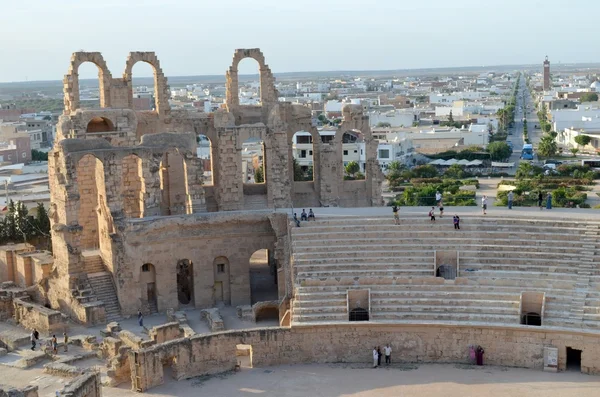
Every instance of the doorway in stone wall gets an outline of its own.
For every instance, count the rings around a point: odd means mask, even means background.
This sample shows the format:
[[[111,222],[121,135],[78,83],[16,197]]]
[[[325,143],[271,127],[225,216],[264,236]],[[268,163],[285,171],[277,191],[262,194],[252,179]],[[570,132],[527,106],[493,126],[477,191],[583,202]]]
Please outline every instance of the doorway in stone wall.
[[[569,371],[574,371],[581,372],[581,358],[582,350],[574,349],[570,347],[566,347],[566,352],[567,358],[566,369]]]
[[[236,347],[236,353],[237,367],[241,369],[242,368],[252,368],[252,346],[245,344],[237,344]]]
[[[181,305],[188,305],[193,304],[194,298],[193,268],[193,263],[187,259],[182,259],[177,262],[177,290],[178,300]]]
[[[277,273],[275,263],[270,254],[270,251],[266,249],[259,249],[251,257],[249,262],[251,295],[251,303],[278,300]]]

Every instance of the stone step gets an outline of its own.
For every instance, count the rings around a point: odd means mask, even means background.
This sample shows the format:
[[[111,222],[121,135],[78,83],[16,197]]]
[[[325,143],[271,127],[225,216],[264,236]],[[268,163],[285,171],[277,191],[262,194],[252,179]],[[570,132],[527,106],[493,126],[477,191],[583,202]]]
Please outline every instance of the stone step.
[[[497,314],[475,313],[447,313],[425,312],[390,312],[386,313],[372,313],[370,319],[377,321],[378,320],[401,320],[424,321],[442,321],[465,322],[482,322],[487,323],[520,324],[520,318],[519,314]]]
[[[552,273],[565,273],[573,275],[582,274],[582,271],[577,267],[559,266],[548,264],[549,265],[517,264],[509,263],[505,264],[499,263],[491,263],[463,262],[461,259],[460,264],[460,269],[464,271],[466,268],[477,269],[477,271],[485,270],[504,271],[518,271],[529,272]]]
[[[518,307],[497,307],[463,306],[444,306],[414,305],[383,305],[379,306],[372,306],[371,311],[374,316],[380,314],[397,312],[404,313],[439,313],[462,314],[470,313],[487,314],[512,315],[518,315]]]
[[[431,265],[430,268],[416,269],[393,268],[385,269],[366,269],[362,268],[358,269],[313,271],[308,272],[302,271],[298,271],[297,276],[298,280],[310,278],[344,277],[368,277],[373,276],[382,277],[396,275],[418,276],[420,277],[429,275],[433,276],[433,269]]]
[[[375,264],[380,263],[395,263],[393,262],[408,264],[406,265],[415,263],[417,265],[427,263],[433,265],[434,259],[433,251],[428,256],[408,256],[404,255],[392,256],[355,257],[331,258],[312,259],[294,258],[294,267],[297,268],[310,265],[317,266],[342,265],[346,264],[351,265],[356,264],[359,260],[361,264],[371,263]]]

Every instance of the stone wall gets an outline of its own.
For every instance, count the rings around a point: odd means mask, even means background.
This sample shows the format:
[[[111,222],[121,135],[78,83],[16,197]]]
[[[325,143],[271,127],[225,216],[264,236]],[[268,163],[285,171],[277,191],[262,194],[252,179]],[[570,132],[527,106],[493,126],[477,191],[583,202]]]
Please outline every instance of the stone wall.
[[[64,320],[61,312],[47,308],[43,306],[27,301],[21,298],[16,298],[13,300],[14,308],[14,317],[17,323],[28,329],[32,329],[36,328],[41,333],[45,333],[49,334],[62,332],[66,329],[67,325]]]
[[[141,297],[145,292],[147,286],[142,281],[142,264],[152,264],[155,272],[158,311],[163,311],[180,306],[177,293],[176,265],[179,260],[187,259],[192,262],[194,291],[193,295],[195,308],[210,308],[216,304],[213,289],[215,282],[215,259],[228,262],[229,278],[228,282],[218,278],[224,285],[223,291],[230,293],[223,299],[233,306],[250,304],[249,261],[253,253],[260,249],[268,249],[274,252],[281,268],[287,266],[287,229],[279,227],[279,218],[286,225],[287,214],[276,214],[261,213],[233,214],[223,213],[216,216],[196,215],[154,219],[150,220],[125,221],[119,228],[121,232],[113,243],[116,281],[117,289],[124,314],[135,314],[142,304]]]
[[[21,389],[13,388],[9,386],[5,386],[0,384],[0,397],[38,397],[38,386],[28,386]]]
[[[66,384],[64,388],[57,393],[57,396],[64,397],[102,397],[102,390],[100,373],[94,372],[87,372]]]
[[[233,369],[236,364],[236,344],[252,345],[252,366],[264,366],[305,363],[354,362],[370,363],[372,347],[390,343],[393,350],[392,356],[395,362],[469,363],[469,345],[480,345],[485,349],[485,364],[543,369],[543,350],[545,346],[556,346],[559,350],[558,368],[563,371],[566,367],[566,347],[582,350],[581,369],[583,373],[600,374],[600,335],[581,332],[563,332],[537,327],[481,327],[442,325],[430,326],[418,325],[362,324],[349,324],[263,329],[225,332],[209,335],[199,335],[158,345],[130,354],[132,377],[139,377],[141,383],[134,385],[134,390],[145,391],[164,382],[163,365],[171,365],[175,379],[180,379],[207,374],[213,374]]]

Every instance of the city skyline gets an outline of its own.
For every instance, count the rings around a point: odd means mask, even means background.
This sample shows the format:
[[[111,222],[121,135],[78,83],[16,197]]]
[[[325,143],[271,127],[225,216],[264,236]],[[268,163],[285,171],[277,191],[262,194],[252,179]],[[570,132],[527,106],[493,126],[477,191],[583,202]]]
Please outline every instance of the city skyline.
[[[0,64],[0,82],[58,80],[66,73],[69,64],[63,60],[73,52],[80,50],[102,52],[113,75],[118,77],[123,69],[122,59],[129,51],[146,50],[155,51],[165,69],[173,76],[223,75],[235,49],[260,47],[268,57],[274,73],[302,72],[388,70],[538,64],[548,55],[553,63],[591,63],[598,60],[582,49],[598,47],[600,38],[593,36],[593,25],[579,25],[577,36],[567,35],[550,22],[564,20],[565,6],[557,1],[528,1],[508,0],[500,4],[483,4],[474,0],[463,0],[453,3],[431,0],[408,4],[381,0],[367,9],[363,2],[332,0],[325,5],[315,0],[307,0],[301,3],[283,4],[274,0],[261,0],[251,3],[234,0],[226,7],[183,0],[173,4],[164,0],[132,1],[124,4],[114,1],[99,3],[86,0],[34,0],[27,5],[4,6],[4,20],[0,27],[0,35],[13,38],[0,42],[0,52],[4,61]],[[588,15],[600,10],[600,5],[587,0],[568,5],[571,15]],[[98,75],[93,64],[83,64],[80,73],[81,79],[94,78]],[[257,74],[257,65],[250,60],[240,63],[240,74]],[[135,74],[140,77],[151,76],[151,68],[146,66],[136,66]],[[27,22],[27,30],[22,29],[22,22]]]

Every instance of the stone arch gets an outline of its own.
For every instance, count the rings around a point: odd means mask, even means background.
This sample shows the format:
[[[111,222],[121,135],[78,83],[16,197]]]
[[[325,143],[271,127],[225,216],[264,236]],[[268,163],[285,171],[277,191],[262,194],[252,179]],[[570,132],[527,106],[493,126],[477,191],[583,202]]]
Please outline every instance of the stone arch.
[[[275,261],[273,257],[274,252],[272,249],[262,248],[253,252],[249,259],[249,276],[251,292],[251,303],[254,304],[258,302],[278,300],[277,275],[277,271]]]
[[[154,52],[130,52],[127,58],[125,70],[123,74],[123,78],[127,85],[128,93],[128,105],[130,109],[133,109],[133,93],[132,74],[133,66],[138,62],[144,62],[149,64],[152,66],[154,73],[154,86],[156,110],[160,117],[169,115],[171,110],[168,100],[170,96],[170,92],[167,80],[160,66],[160,63]]]
[[[98,67],[100,106],[102,108],[107,108],[111,106],[110,101],[110,88],[112,76],[103,57],[100,52],[76,52],[72,54],[69,69],[63,80],[64,102],[64,114],[68,114],[80,108],[79,78],[78,71],[80,65],[85,62],[90,62],[94,64]]]
[[[231,304],[230,274],[230,264],[229,259],[225,256],[217,256],[213,262],[214,281],[213,290],[214,304],[223,303],[227,305]]]
[[[110,132],[115,131],[115,126],[113,122],[109,118],[105,117],[96,116],[91,118],[87,124],[86,129],[86,133],[97,133]]]
[[[226,74],[226,104],[229,111],[239,106],[239,87],[238,66],[241,60],[248,58],[256,60],[259,66],[260,86],[260,94],[262,106],[267,106],[276,103],[278,98],[278,93],[275,87],[275,79],[269,67],[265,62],[265,57],[258,47],[253,49],[236,49],[234,53],[232,64]]]
[[[137,154],[131,154],[124,157],[121,161],[122,168],[121,189],[121,197],[123,212],[127,218],[144,218],[145,198],[146,188],[145,179],[143,173],[143,165],[142,160]]]

